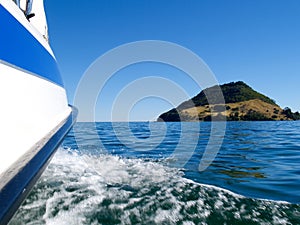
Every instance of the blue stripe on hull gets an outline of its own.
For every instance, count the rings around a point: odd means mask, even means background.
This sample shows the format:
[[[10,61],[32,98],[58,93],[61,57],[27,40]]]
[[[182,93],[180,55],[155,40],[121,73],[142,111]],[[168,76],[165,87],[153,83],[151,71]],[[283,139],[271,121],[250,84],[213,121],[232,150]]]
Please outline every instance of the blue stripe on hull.
[[[49,53],[21,23],[17,20],[0,4],[0,59],[10,64],[14,65],[30,72],[59,85],[60,86],[64,86],[57,66],[56,60]]]
[[[77,109],[73,107],[72,110],[72,114],[68,118],[66,122],[50,139],[40,150],[19,172],[0,192],[0,225],[5,224],[9,222],[9,221],[30,191],[46,167],[65,136],[71,128],[76,119],[77,115]]]

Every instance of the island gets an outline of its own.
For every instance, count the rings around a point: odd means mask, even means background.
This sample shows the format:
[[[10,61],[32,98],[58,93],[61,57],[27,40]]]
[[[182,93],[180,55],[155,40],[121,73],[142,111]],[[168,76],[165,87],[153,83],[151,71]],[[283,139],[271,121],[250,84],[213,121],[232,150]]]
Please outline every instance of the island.
[[[225,121],[254,121],[299,120],[300,116],[299,112],[293,113],[290,108],[287,107],[283,109],[272,99],[256,91],[242,81],[238,81],[208,88],[202,91],[194,97],[182,103],[177,107],[170,110],[160,115],[157,120],[159,122],[166,121],[164,122],[197,121],[214,121],[218,120]],[[212,96],[220,94],[219,88],[221,88],[224,98],[219,96],[212,98],[209,105],[206,95],[208,93]],[[219,99],[224,99],[222,104]]]

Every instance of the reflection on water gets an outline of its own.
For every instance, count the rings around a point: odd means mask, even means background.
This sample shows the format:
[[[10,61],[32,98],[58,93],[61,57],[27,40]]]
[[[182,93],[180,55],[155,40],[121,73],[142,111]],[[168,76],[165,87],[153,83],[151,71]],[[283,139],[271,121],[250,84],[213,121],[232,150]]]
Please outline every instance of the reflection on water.
[[[238,178],[247,178],[251,177],[256,178],[266,178],[266,177],[263,173],[257,172],[249,172],[252,170],[259,170],[259,168],[235,168],[237,169],[227,170],[220,170],[219,172],[233,178],[237,178],[237,181],[243,182],[244,181],[248,181],[244,179],[239,180]],[[244,171],[244,169],[248,170],[250,171]]]
[[[190,178],[199,182],[217,185],[241,194],[252,197],[282,200],[299,203],[300,201],[300,193],[298,189],[300,182],[300,121],[294,122],[228,122],[226,134],[222,147],[212,164],[205,172],[199,172],[194,165],[201,159],[203,150],[206,144],[205,127],[210,126],[205,123],[201,123],[201,134],[203,138],[199,141],[198,148],[189,164],[186,165],[186,177]]]

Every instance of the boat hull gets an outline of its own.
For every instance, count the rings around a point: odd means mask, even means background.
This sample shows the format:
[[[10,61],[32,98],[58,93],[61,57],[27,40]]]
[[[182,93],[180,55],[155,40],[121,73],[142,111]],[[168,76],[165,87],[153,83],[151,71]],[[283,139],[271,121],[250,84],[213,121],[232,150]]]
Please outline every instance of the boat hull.
[[[76,109],[68,105],[67,96],[57,64],[56,60],[46,38],[27,20],[23,13],[13,1],[9,0],[0,0],[0,102],[1,106],[0,115],[0,135],[1,139],[0,144],[0,224],[6,224],[24,199],[45,168],[56,150],[71,127],[75,120],[77,112]]]
[[[54,129],[52,130],[21,157],[1,176],[0,193],[0,224],[4,224],[8,223],[20,205],[26,197],[50,161],[65,136],[71,128],[77,116],[77,112],[76,108],[72,107],[72,113]]]

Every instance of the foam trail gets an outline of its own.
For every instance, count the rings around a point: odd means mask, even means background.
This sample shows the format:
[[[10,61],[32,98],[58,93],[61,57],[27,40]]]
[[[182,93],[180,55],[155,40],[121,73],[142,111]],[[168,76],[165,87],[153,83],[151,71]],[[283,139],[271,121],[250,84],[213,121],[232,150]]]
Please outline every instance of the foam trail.
[[[72,150],[60,149],[34,189],[11,221],[10,225],[21,224],[116,224],[300,224],[300,206],[287,203],[246,198],[223,189],[208,185],[199,184],[184,178],[182,172],[178,169],[165,166],[161,163],[142,159],[126,159],[110,155],[91,156],[84,154],[79,154]]]

